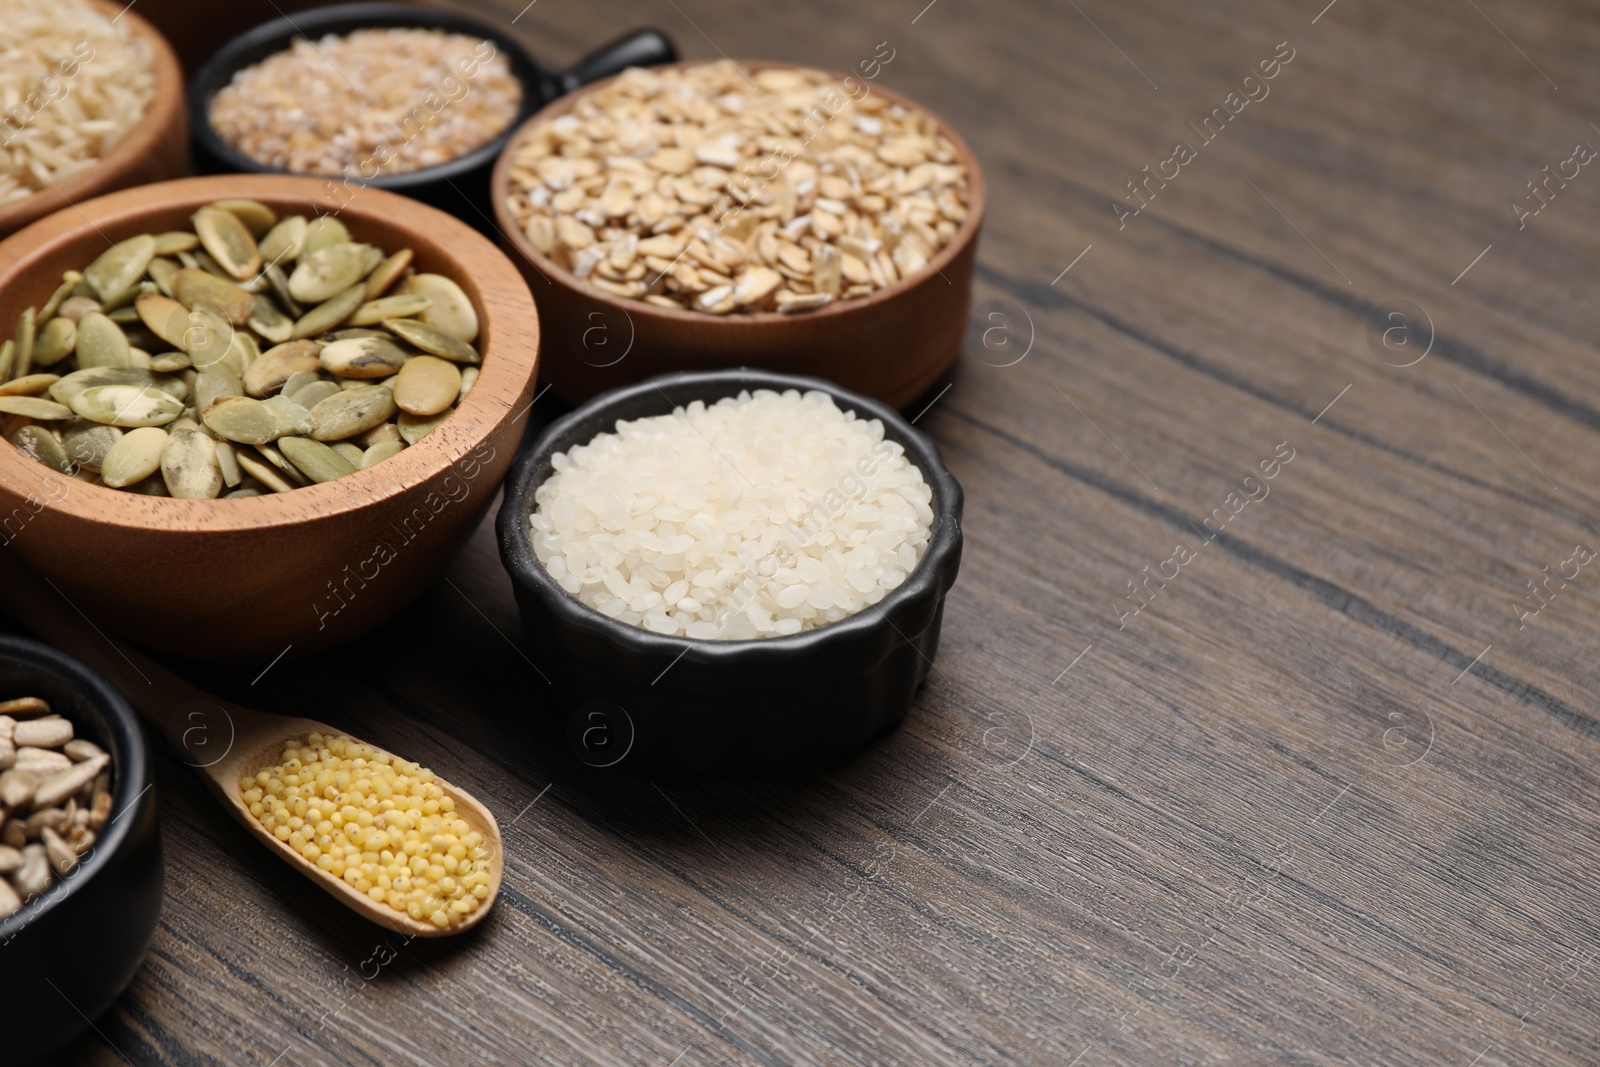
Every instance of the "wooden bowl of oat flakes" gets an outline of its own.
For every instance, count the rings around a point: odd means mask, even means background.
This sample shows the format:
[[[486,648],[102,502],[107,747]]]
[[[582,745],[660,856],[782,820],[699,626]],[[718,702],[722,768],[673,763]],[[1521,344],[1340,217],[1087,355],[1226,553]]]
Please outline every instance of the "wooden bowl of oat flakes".
[[[0,238],[73,203],[122,188],[182,176],[190,169],[182,73],[172,49],[161,35],[126,4],[109,0],[6,0],[0,32],[0,97],[8,106],[0,112]]]
[[[96,624],[151,648],[192,658],[266,664],[282,653],[296,656],[349,641],[394,614],[432,581],[482,519],[517,448],[534,389],[539,335],[532,301],[523,279],[500,249],[458,219],[393,193],[372,189],[344,206],[316,178],[274,175],[231,175],[188,179],[126,190],[61,211],[0,243],[0,307],[19,314],[48,304],[67,270],[80,271],[117,241],[182,232],[201,209],[222,201],[255,201],[283,219],[334,214],[352,241],[411,258],[382,299],[399,300],[440,276],[453,281],[470,305],[478,374],[466,394],[403,449],[326,481],[313,473],[298,487],[271,473],[263,448],[249,473],[277,491],[235,499],[183,499],[97,484],[112,452],[55,470],[12,444],[27,434],[40,447],[52,430],[29,422],[28,406],[11,403],[0,451],[0,542],[49,579]],[[179,429],[182,421],[144,421],[140,405],[166,397],[165,385],[197,401],[207,390],[193,370],[158,374],[138,364],[95,362],[88,375],[150,376],[152,387],[106,385],[129,393],[121,443],[172,426],[171,437],[200,438],[201,428]],[[386,410],[402,407],[398,434],[406,434],[400,375],[373,366],[364,383],[317,383],[332,404],[395,384]],[[226,393],[201,415],[214,441],[239,438],[213,418],[216,407],[258,403]],[[251,355],[243,377],[249,380],[276,350],[331,340],[319,327],[314,336]],[[273,405],[289,385],[279,365],[276,379],[246,386]],[[209,336],[196,310],[188,316],[195,359]],[[36,416],[71,428],[38,392],[34,367]],[[321,434],[320,401],[308,441],[329,440],[334,451],[352,439]],[[175,485],[164,450],[155,481]],[[73,406],[98,390],[90,387],[76,395],[48,394]],[[324,342],[313,362],[329,368],[333,344]],[[81,330],[96,316],[115,325],[108,314],[86,313],[78,321]],[[234,449],[242,468],[250,448]],[[401,373],[421,358],[407,353]],[[85,423],[98,417],[73,407]]]
[[[745,366],[821,377],[895,406],[904,408],[945,374],[962,345],[984,200],[983,176],[971,151],[949,126],[905,97],[857,77],[778,63],[723,61],[632,70],[549,105],[513,135],[494,172],[493,197],[500,231],[516,252],[540,310],[547,381],[569,403],[664,372]]]

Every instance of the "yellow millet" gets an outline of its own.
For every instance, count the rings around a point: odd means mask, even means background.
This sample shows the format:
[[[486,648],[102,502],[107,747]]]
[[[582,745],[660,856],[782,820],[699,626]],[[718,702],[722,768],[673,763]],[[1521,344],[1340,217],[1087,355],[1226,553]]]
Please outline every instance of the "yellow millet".
[[[443,929],[459,924],[490,895],[490,873],[483,836],[454,814],[454,800],[438,785],[433,772],[354,739],[313,733],[303,742],[290,742],[277,765],[240,777],[242,801],[269,832],[323,870],[332,873],[375,901]]]

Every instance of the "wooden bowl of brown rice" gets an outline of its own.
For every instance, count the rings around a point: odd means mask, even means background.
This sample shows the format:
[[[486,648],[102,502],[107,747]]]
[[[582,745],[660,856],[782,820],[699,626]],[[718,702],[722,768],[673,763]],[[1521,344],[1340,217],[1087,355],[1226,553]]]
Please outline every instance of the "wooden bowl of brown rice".
[[[108,192],[186,175],[190,165],[182,73],[174,52],[162,36],[126,4],[107,0],[12,0],[6,4],[4,42],[0,47],[0,98],[18,102],[0,115],[0,238],[54,212]]]

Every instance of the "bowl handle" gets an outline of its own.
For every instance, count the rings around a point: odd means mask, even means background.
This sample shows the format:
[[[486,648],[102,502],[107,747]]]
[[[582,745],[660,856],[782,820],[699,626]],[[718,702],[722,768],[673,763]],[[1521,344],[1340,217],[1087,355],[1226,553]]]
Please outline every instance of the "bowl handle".
[[[560,93],[568,93],[581,86],[616,74],[631,66],[646,66],[677,61],[678,55],[676,47],[666,35],[654,29],[646,29],[633,32],[597,49],[584,57],[569,70],[557,76],[556,80]]]

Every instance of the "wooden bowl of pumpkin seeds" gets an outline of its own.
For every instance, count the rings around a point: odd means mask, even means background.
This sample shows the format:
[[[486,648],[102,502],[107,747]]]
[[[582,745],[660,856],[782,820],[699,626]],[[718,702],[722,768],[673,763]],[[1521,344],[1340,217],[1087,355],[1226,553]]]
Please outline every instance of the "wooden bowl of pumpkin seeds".
[[[513,455],[533,395],[540,333],[526,282],[506,256],[460,220],[396,194],[289,175],[228,175],[162,183],[113,194],[52,215],[0,244],[0,537],[94,619],[154,649],[202,659],[252,662],[334,646],[386,619],[431,581],[483,516]]]

